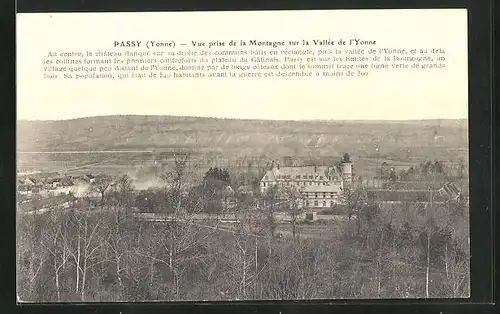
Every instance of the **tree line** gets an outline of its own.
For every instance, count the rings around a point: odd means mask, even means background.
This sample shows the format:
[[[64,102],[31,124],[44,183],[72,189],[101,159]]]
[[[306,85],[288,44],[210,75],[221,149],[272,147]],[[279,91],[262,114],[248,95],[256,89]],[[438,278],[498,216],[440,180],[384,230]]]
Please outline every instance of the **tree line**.
[[[93,208],[84,204],[76,208],[17,217],[17,281],[19,298],[24,301],[56,302],[73,301],[209,300],[387,298],[467,297],[469,293],[468,207],[459,201],[430,207],[408,202],[397,211],[387,210],[369,201],[364,190],[355,190],[347,196],[348,219],[326,227],[330,232],[320,237],[306,236],[305,229],[296,228],[292,237],[277,237],[277,230],[289,230],[290,226],[280,226],[269,213],[273,208],[252,209],[239,203],[237,213],[240,223],[230,227],[211,221],[195,221],[192,215],[203,211],[214,195],[208,179],[202,181],[193,196],[193,189],[185,189],[189,170],[186,166],[188,155],[178,154],[175,158],[175,167],[163,176],[169,183],[155,199],[147,199],[155,206],[167,206],[172,220],[168,222],[147,222],[129,214],[130,204],[134,202],[129,181],[124,176]],[[298,209],[293,206],[289,209],[295,213]]]
[[[407,169],[402,169],[398,171],[387,162],[383,162],[380,167],[380,176],[382,180],[397,181],[427,180],[431,179],[450,180],[464,180],[467,176],[467,166],[462,162],[455,165],[445,165],[444,161],[436,160],[432,161],[428,160],[420,163],[418,165],[412,166]]]

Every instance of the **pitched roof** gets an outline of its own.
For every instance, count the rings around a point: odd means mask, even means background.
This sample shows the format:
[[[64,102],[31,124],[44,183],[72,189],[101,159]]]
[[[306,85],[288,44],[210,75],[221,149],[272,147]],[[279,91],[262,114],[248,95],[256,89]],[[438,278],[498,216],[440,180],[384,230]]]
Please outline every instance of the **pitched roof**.
[[[266,172],[261,181],[275,181],[276,179],[274,175],[273,171],[270,170]]]
[[[451,183],[448,183],[445,185],[439,190],[441,194],[443,194],[450,197],[456,197],[460,194],[460,190],[457,188],[455,184]]]
[[[298,175],[322,175],[327,176],[328,174],[328,167],[322,166],[302,166],[300,167],[280,167],[279,169],[276,167],[272,170],[276,177],[279,175],[284,176],[282,175],[288,176],[292,179],[296,179],[294,178]]]
[[[382,185],[383,190],[384,189],[403,190],[428,190],[429,188],[434,189],[438,189],[442,187],[442,182],[435,182],[424,180],[420,180],[422,181],[405,181],[387,182],[383,182]]]
[[[328,175],[331,175],[329,176],[340,178],[341,174],[337,167],[331,167]]]
[[[304,179],[303,176],[307,176],[308,180],[311,175],[315,177],[318,176],[324,176],[326,180],[328,176],[340,177],[340,173],[336,167],[320,166],[300,166],[296,167],[281,167],[279,168],[275,167],[271,170],[275,178],[278,178],[278,176],[285,176],[290,179],[295,180],[300,175],[300,179]]]
[[[410,202],[414,201],[427,202],[433,201],[438,202],[446,200],[440,195],[434,191],[428,190],[391,190],[375,189],[373,190],[367,190],[368,197],[380,201],[405,201]]]

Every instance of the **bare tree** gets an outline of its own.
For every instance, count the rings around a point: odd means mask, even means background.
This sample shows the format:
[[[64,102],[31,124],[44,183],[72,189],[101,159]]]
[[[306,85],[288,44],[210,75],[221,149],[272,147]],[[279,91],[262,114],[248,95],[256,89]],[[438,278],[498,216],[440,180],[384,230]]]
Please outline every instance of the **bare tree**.
[[[304,207],[305,199],[303,195],[300,190],[294,187],[283,187],[282,192],[284,197],[287,202],[288,208],[288,212],[291,218],[292,229],[292,233],[294,240],[296,237],[296,229],[297,219],[302,212]]]
[[[100,202],[101,206],[104,205],[106,193],[110,187],[113,182],[113,180],[111,176],[107,175],[103,175],[96,177],[94,182],[91,185],[91,191],[93,191],[100,194]]]
[[[231,262],[231,278],[238,288],[237,293],[238,298],[249,298],[249,288],[252,287],[254,298],[258,290],[257,284],[260,276],[266,267],[267,263],[259,263],[259,246],[264,243],[266,238],[261,235],[266,228],[262,223],[265,219],[262,213],[248,208],[241,208],[236,212],[236,216],[239,222],[233,233],[234,242],[230,244],[231,249],[224,253]]]
[[[43,271],[43,268],[49,258],[45,249],[40,244],[45,236],[43,230],[46,226],[46,221],[45,216],[36,212],[32,214],[24,215],[19,219],[17,244],[18,256],[18,267],[21,277],[18,281],[18,287],[26,300],[35,300],[40,299],[36,292],[37,280]]]
[[[124,292],[124,282],[123,278],[128,270],[127,258],[130,254],[129,246],[133,241],[133,236],[129,229],[128,219],[125,214],[127,208],[114,207],[106,213],[105,217],[100,218],[106,222],[106,236],[104,239],[106,246],[102,249],[109,250],[110,254],[109,259],[114,265],[115,275],[118,282],[119,292],[119,298],[123,298]]]
[[[186,175],[188,171],[187,167],[190,155],[186,152],[178,151],[173,153],[174,163],[174,167],[169,171],[164,172],[159,176],[168,183],[170,183],[173,194],[174,202],[174,209],[176,212],[182,210],[182,202],[184,190],[185,186],[187,182],[187,177]]]
[[[188,166],[189,154],[182,152],[176,152],[174,155],[174,166],[171,171],[162,175],[163,179],[170,183],[170,201],[173,208],[173,212],[167,216],[169,221],[159,228],[159,235],[155,240],[162,249],[162,253],[152,255],[140,250],[137,253],[165,266],[171,272],[173,284],[172,293],[173,297],[177,300],[182,299],[182,293],[181,286],[187,271],[193,264],[200,263],[204,263],[203,258],[207,254],[203,242],[218,228],[205,224],[196,222],[195,215],[200,213],[203,209],[198,206],[204,203],[200,201],[193,203],[185,201],[188,184],[188,175],[189,171]],[[189,205],[191,210],[186,210]]]
[[[132,181],[130,177],[127,174],[120,176],[116,182],[116,189],[117,195],[119,202],[120,205],[125,206],[130,206],[131,200],[132,202],[131,194],[133,191]]]
[[[52,211],[49,216],[50,222],[45,234],[46,236],[46,241],[42,241],[42,246],[52,255],[52,264],[54,275],[54,281],[56,289],[57,301],[61,302],[61,272],[68,263],[70,256],[70,249],[68,245],[69,232],[68,219],[68,215],[65,213],[61,213],[56,211]]]
[[[354,215],[356,220],[357,228],[356,236],[359,236],[361,231],[361,227],[363,210],[368,204],[367,190],[363,188],[358,189],[346,191],[346,203],[348,215],[348,224],[349,236],[352,236],[350,228],[350,223]]]
[[[278,186],[274,185],[267,190],[263,198],[264,202],[264,206],[261,209],[264,213],[267,219],[267,224],[271,238],[274,238],[276,229],[276,223],[274,215],[276,206],[279,200],[280,200],[279,195]]]
[[[99,251],[105,244],[106,233],[102,227],[102,221],[98,214],[90,212],[89,210],[85,210],[81,211],[74,211],[73,225],[72,227],[75,233],[71,242],[68,246],[71,246],[69,253],[75,265],[75,273],[76,281],[75,292],[79,293],[82,301],[85,301],[86,295],[87,274],[93,267],[105,261],[97,258],[100,252]]]

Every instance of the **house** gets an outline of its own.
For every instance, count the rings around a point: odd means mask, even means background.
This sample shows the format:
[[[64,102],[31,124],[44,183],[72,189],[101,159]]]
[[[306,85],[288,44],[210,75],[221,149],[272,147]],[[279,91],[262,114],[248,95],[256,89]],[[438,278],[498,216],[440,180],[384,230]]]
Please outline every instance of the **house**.
[[[55,188],[60,187],[58,186],[62,186],[61,185],[60,179],[53,179],[51,183],[52,183],[52,187]]]
[[[25,179],[23,183],[27,185],[29,185],[33,186],[37,184],[37,180],[33,178],[28,178],[26,179]]]
[[[457,188],[455,184],[451,183],[447,183],[436,192],[438,192],[440,196],[442,196],[446,197],[451,200],[456,200],[460,197],[461,193],[459,188]]]
[[[18,193],[22,195],[32,195],[40,192],[40,188],[39,186],[29,185],[19,185],[17,188]]]
[[[347,162],[337,166],[308,166],[286,167],[275,166],[270,170],[266,172],[261,180],[260,185],[261,193],[266,194],[272,187],[276,187],[278,194],[281,199],[286,198],[285,194],[291,191],[296,191],[300,196],[300,206],[311,207],[309,208],[320,207],[330,207],[342,201],[341,193],[353,183],[352,163]]]
[[[41,194],[45,196],[50,196],[67,195],[71,192],[72,188],[70,187],[58,186],[56,187],[52,187],[48,189],[43,190]]]
[[[95,182],[95,178],[92,174],[88,174],[84,176],[85,180],[91,183]]]
[[[372,189],[367,191],[367,197],[377,203],[433,203],[441,203],[446,201],[447,197],[442,195],[439,190],[431,189],[410,189],[398,190],[376,189]]]
[[[442,183],[436,183],[424,181],[410,181],[408,182],[398,182],[391,186],[385,186],[381,189],[372,189],[368,190],[368,197],[378,202],[386,203],[389,202],[393,203],[410,202],[430,203],[433,202],[440,203],[452,200],[457,200],[461,195],[460,190],[454,183],[447,183],[443,186]]]
[[[438,190],[443,186],[443,182],[436,182],[425,180],[419,180],[421,181],[413,180],[403,180],[405,181],[382,182],[381,189],[402,190],[427,190],[430,188],[434,190]]]
[[[273,167],[273,169],[266,172],[261,180],[260,185],[262,194],[266,193],[268,189],[274,186],[283,187],[290,187],[303,188],[307,186],[323,186],[335,184],[343,187],[343,179],[341,173],[337,167],[313,166],[282,167],[278,166]]]
[[[30,186],[24,185],[19,185],[17,188],[17,192],[22,195],[30,195],[32,194],[32,190]]]

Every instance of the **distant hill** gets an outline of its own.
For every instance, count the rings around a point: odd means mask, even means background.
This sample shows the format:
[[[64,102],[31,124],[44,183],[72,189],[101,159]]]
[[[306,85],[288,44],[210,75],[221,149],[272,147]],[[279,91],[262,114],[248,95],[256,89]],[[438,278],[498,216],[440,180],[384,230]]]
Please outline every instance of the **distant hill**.
[[[195,150],[201,153],[237,155],[281,155],[285,156],[308,155],[313,151],[317,154],[334,154],[346,151],[357,152],[369,155],[375,152],[398,153],[411,149],[415,154],[419,149],[452,150],[467,148],[467,120],[424,120],[402,121],[296,121],[250,120],[167,116],[101,116],[57,121],[27,121],[21,120],[17,122],[17,151],[29,151],[102,150],[139,150],[143,149],[168,150],[181,148]],[[437,133],[440,140],[434,139]]]

